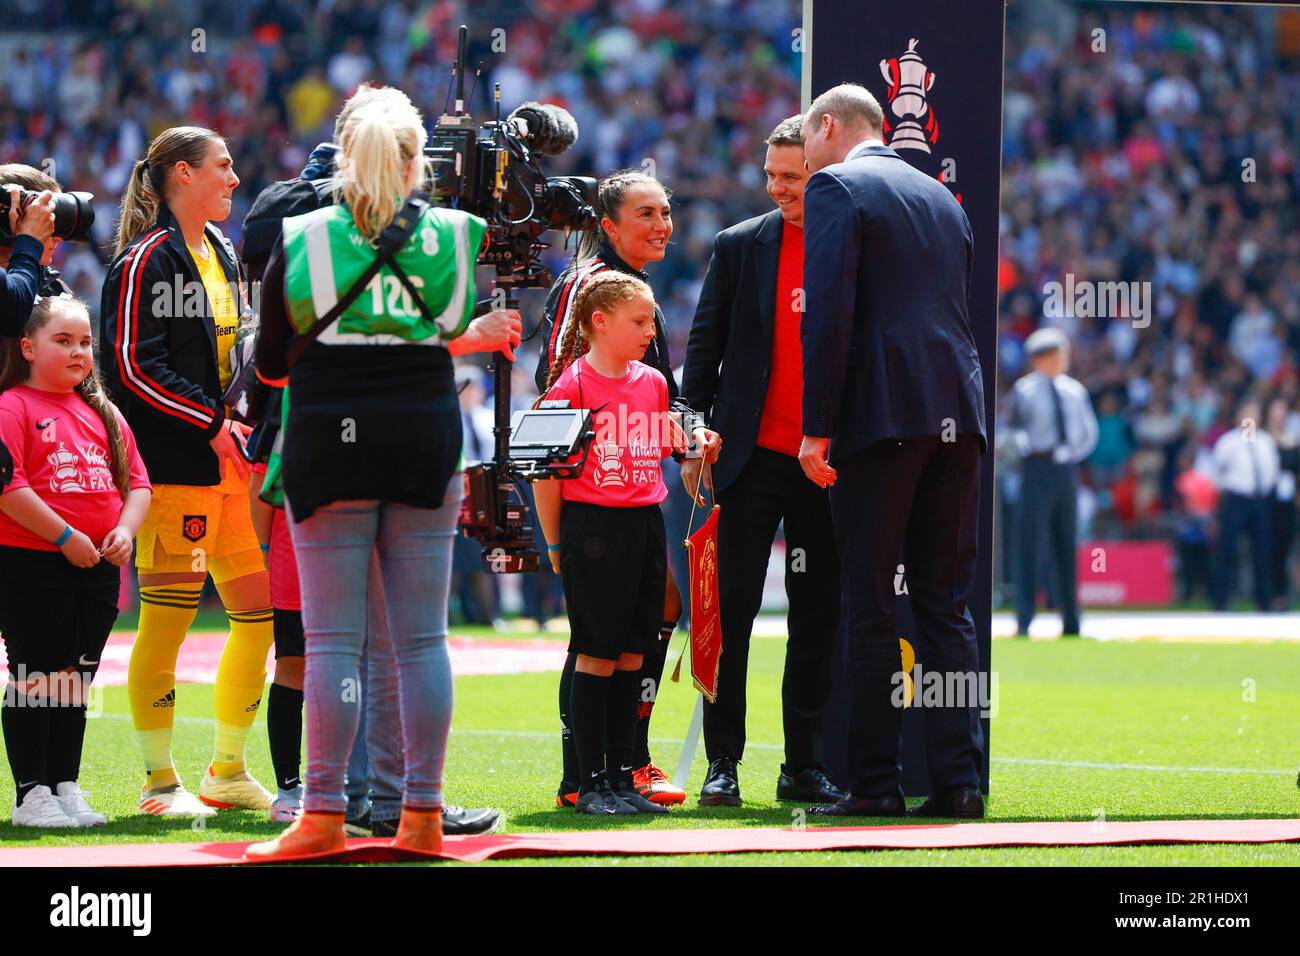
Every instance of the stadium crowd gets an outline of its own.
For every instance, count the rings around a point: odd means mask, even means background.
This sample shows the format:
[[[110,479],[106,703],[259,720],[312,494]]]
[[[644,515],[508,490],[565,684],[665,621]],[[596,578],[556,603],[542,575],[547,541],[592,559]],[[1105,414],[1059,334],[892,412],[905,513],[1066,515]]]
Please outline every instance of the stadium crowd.
[[[1272,435],[1281,456],[1280,477],[1272,483],[1274,607],[1283,607],[1295,589],[1292,561],[1300,435],[1300,234],[1295,217],[1300,206],[1300,113],[1300,16],[1259,8],[1223,6],[1150,7],[1134,12],[1115,5],[1083,4],[1064,34],[1025,26],[1008,30],[1004,108],[999,337],[999,431],[1004,435],[1010,387],[1027,369],[1024,341],[1040,325],[1056,325],[1072,339],[1073,374],[1090,392],[1099,422],[1099,442],[1084,467],[1079,505],[1081,539],[1162,538],[1176,542],[1183,600],[1207,590],[1219,535],[1216,506],[1221,486],[1213,449],[1224,433],[1237,428],[1242,400],[1255,399],[1261,410],[1257,428]],[[1069,277],[1076,283],[1149,283],[1148,312],[1083,316],[1046,307],[1047,284]],[[999,487],[1008,509],[1020,496],[1014,450],[1003,442]]]

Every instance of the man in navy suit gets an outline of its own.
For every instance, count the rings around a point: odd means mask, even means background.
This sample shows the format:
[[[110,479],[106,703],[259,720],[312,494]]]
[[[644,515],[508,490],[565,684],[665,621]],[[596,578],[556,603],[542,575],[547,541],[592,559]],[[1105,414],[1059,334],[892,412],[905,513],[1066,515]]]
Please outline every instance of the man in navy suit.
[[[811,481],[829,489],[842,572],[851,704],[849,735],[850,794],[836,803],[814,806],[810,813],[833,816],[904,816],[899,760],[904,685],[893,581],[900,560],[905,561],[908,593],[918,632],[917,658],[926,671],[944,675],[945,688],[972,688],[979,668],[975,629],[966,604],[976,570],[980,456],[986,448],[982,370],[967,315],[974,240],[967,217],[947,187],[913,167],[882,142],[883,113],[875,98],[863,87],[845,83],[817,97],[805,118],[803,131],[810,176],[805,191],[805,313],[801,327],[804,373],[801,466]],[[933,796],[913,816],[982,817],[979,770],[984,744],[974,692],[936,706],[925,700],[925,738]]]

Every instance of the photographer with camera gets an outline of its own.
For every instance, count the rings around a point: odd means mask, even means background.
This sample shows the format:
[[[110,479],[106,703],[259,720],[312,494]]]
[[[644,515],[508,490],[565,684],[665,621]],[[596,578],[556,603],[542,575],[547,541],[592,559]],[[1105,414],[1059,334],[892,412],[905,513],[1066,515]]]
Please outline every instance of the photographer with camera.
[[[212,816],[214,809],[269,809],[272,797],[247,771],[243,754],[264,693],[266,656],[273,639],[268,576],[248,507],[249,465],[241,452],[249,429],[230,418],[222,397],[232,378],[231,357],[244,308],[245,275],[230,242],[216,224],[228,218],[238,179],[224,138],[206,128],[185,126],[166,129],[151,142],[145,157],[134,165],[122,201],[116,252],[103,288],[100,312],[103,369],[113,396],[135,433],[155,490],[149,512],[136,537],[141,613],[128,674],[128,696],[147,775],[138,811],[157,816]],[[184,788],[171,758],[176,662],[210,573],[231,624],[216,676],[214,706],[216,725],[213,757],[195,796]]]
[[[403,803],[394,846],[433,852],[442,847],[442,771],[451,712],[451,674],[445,641],[452,544],[462,491],[460,419],[451,356],[484,348],[512,357],[521,326],[516,312],[473,325],[475,256],[487,229],[483,220],[462,211],[431,207],[413,194],[425,175],[425,131],[419,112],[401,91],[385,88],[348,117],[341,132],[335,192],[343,201],[285,221],[266,268],[257,356],[258,376],[273,386],[291,385],[282,463],[286,508],[300,573],[307,663],[308,777],[302,815],[277,840],[249,847],[250,860],[327,855],[344,847],[344,768],[356,736],[360,695],[339,692],[357,686],[367,612],[367,571],[376,547],[400,687],[404,768]],[[506,336],[492,331],[504,322]]]
[[[633,168],[607,175],[599,183],[595,208],[598,226],[582,234],[572,264],[554,283],[546,300],[542,330],[543,342],[535,378],[539,391],[545,391],[552,365],[561,361],[560,348],[575,316],[579,296],[594,277],[611,271],[649,282],[644,265],[664,258],[673,229],[668,191],[654,178]],[[637,686],[651,688],[650,699],[638,708],[634,780],[638,794],[657,803],[668,805],[683,803],[686,795],[652,761],[648,745],[650,718],[663,673],[670,639],[683,610],[681,594],[669,567],[666,579],[660,638],[644,655]],[[579,760],[573,740],[569,708],[577,656],[569,654],[562,672],[559,695],[562,730],[563,776],[556,798],[557,807],[575,806],[579,787]],[[694,415],[679,397],[669,355],[666,321],[658,305],[653,305],[655,334],[641,361],[660,372],[665,379],[674,410]],[[683,421],[688,436],[702,420]]]
[[[48,192],[52,197],[55,220],[52,235],[45,240],[38,270],[37,297],[50,297],[74,293],[71,288],[51,265],[55,250],[66,240],[86,242],[90,239],[89,228],[93,220],[93,212],[89,203],[89,193],[63,193],[57,181],[39,169],[28,165],[14,163],[0,165],[0,185],[20,187],[33,204],[41,194]],[[0,267],[8,267],[13,249],[5,244],[6,234],[0,234]],[[60,224],[60,204],[66,208]],[[69,218],[81,220],[73,223]]]
[[[10,245],[0,247],[0,335],[12,337],[21,335],[38,294],[41,282],[41,267],[48,264],[59,241],[54,235],[55,221],[53,192],[58,190],[44,189],[23,208],[20,188],[6,189],[8,234],[13,237]],[[11,178],[0,179],[0,186],[9,186]],[[0,170],[12,170],[12,166],[0,166]]]

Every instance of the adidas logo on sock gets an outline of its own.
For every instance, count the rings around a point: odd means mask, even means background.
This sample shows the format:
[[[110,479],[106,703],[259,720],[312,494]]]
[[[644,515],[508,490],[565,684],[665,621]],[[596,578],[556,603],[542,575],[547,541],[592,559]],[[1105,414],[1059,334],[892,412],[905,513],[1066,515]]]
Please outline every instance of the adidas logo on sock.
[[[173,688],[167,692],[167,694],[153,702],[152,706],[156,708],[174,708],[175,704],[175,689]]]
[[[255,712],[259,708],[261,701],[262,697],[259,697],[254,703],[244,709],[246,713],[251,712]]]

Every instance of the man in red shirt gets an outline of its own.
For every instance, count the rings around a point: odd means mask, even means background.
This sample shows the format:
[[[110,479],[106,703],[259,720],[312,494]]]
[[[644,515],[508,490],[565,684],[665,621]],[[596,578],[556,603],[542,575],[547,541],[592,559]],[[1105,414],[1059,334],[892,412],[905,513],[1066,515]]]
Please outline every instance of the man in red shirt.
[[[737,767],[744,753],[747,657],[753,622],[760,609],[768,559],[779,523],[784,522],[789,636],[782,689],[785,759],[777,785],[777,799],[816,802],[838,800],[843,794],[829,779],[822,764],[822,722],[831,687],[831,659],[840,616],[839,566],[827,491],[806,479],[797,459],[802,435],[802,363],[800,328],[803,309],[803,191],[806,178],[800,115],[782,121],[768,139],[764,168],[768,192],[778,209],[719,232],[693,323],[684,365],[682,394],[725,440],[711,476],[720,506],[718,573],[723,646],[716,703],[705,704],[703,729],[710,766],[699,801],[703,805],[741,805]],[[686,460],[681,471],[689,492],[696,488],[699,460]]]

